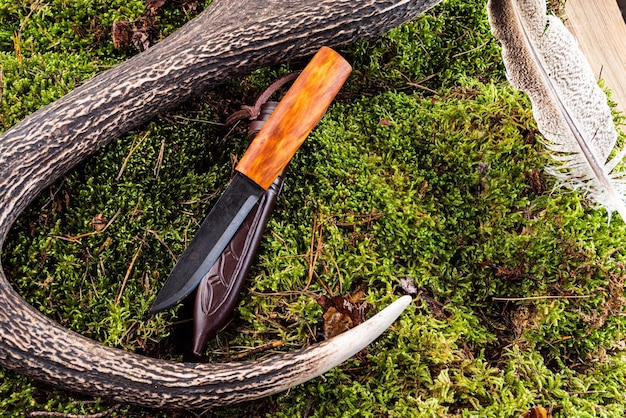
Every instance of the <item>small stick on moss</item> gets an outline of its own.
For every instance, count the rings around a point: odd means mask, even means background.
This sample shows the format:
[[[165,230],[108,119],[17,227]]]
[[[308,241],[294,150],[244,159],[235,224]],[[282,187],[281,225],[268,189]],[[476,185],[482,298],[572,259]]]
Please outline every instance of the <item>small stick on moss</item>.
[[[68,414],[56,412],[36,411],[29,413],[29,417],[42,417],[65,418],[103,418],[108,416],[122,406],[121,404],[117,404],[103,412],[92,414],[85,415],[83,414]]]
[[[120,300],[128,280],[138,256],[141,251],[146,238],[147,232],[146,232],[143,237],[140,243],[139,247],[135,253],[128,267],[124,278],[120,288],[114,302],[114,305],[117,306]]]
[[[313,222],[312,233],[310,242],[309,261],[308,278],[306,286],[305,284],[305,289],[308,289],[312,281],[315,262],[316,264],[317,253],[315,250],[315,240],[317,228],[317,217],[314,217]]]
[[[152,234],[167,250],[170,255],[174,261],[175,262],[177,262],[177,257],[169,247],[163,238],[155,231],[151,229],[147,229],[147,232]]]
[[[316,216],[313,221],[313,227],[310,246],[308,278],[305,290],[308,289],[312,282],[314,276],[316,276],[315,269],[319,255],[323,248],[323,223],[318,223],[318,217]],[[330,292],[326,285],[322,282],[322,285]]]
[[[202,123],[223,127],[226,126],[224,123],[212,121],[211,120],[195,118],[190,118],[179,115],[174,115],[173,117],[175,121],[193,122],[197,122]]]
[[[313,291],[304,289],[304,290],[291,291],[271,292],[260,292],[250,288],[246,290],[251,294],[264,297],[277,296],[288,298],[294,296],[306,296],[310,297],[315,298],[319,297],[319,294]]]
[[[467,54],[469,54],[481,49],[486,46],[491,42],[491,38],[484,43],[483,44],[472,49],[457,53],[452,56],[452,59],[455,59]]]
[[[158,178],[163,161],[164,155],[165,143],[165,139],[162,139],[159,154],[157,160],[157,162],[153,171],[155,180],[157,178]]]
[[[495,297],[491,300],[498,301],[522,301],[534,300],[557,299],[579,299],[592,297],[594,295],[572,295],[568,296],[564,295],[563,296],[555,295],[548,295],[544,296],[524,297],[517,298],[513,297],[509,298],[503,297]]]
[[[21,67],[23,63],[23,57],[21,51],[22,34],[27,24],[35,11],[39,8],[41,1],[37,1],[31,5],[31,9],[27,16],[23,20],[18,31],[13,34],[12,38],[14,46],[15,55],[18,61],[19,66]]]
[[[119,208],[112,218],[107,222],[105,226],[98,230],[73,236],[60,236],[56,235],[52,237],[66,241],[73,242],[78,242],[80,239],[94,235],[98,235],[103,233],[109,228],[119,215],[121,212],[121,208]]]
[[[429,92],[434,94],[438,94],[436,91],[431,89],[421,84],[437,76],[439,74],[435,73],[423,78],[420,80],[416,82],[412,82],[409,77],[405,76],[404,74],[400,73],[401,76],[407,81],[407,85],[413,87],[421,89]]]
[[[118,182],[121,178],[129,160],[132,155],[140,145],[142,145],[144,141],[148,138],[149,134],[148,132],[145,132],[143,136],[138,140],[140,141],[134,141],[129,152],[125,158],[123,162],[119,172],[115,179]]]
[[[285,341],[281,340],[280,341],[276,341],[265,344],[245,351],[234,355],[230,358],[235,359],[240,359],[267,351],[271,349],[279,347],[285,344]]]

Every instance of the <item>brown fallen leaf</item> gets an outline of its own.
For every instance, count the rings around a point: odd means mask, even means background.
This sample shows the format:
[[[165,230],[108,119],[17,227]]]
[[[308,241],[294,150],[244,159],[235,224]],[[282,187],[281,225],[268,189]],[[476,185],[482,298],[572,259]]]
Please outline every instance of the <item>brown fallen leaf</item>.
[[[193,11],[195,11],[197,10],[199,5],[199,1],[197,0],[186,0],[185,2],[184,0],[184,4],[189,10]]]
[[[116,49],[129,47],[131,43],[132,35],[132,28],[129,22],[123,21],[114,21],[112,29],[112,35],[114,47]]]
[[[147,49],[153,45],[158,41],[158,32],[155,27],[156,23],[156,19],[151,12],[137,18],[134,22],[120,21],[113,22],[112,34],[113,42],[115,48],[129,48],[131,45],[141,52]]]
[[[156,18],[151,14],[149,13],[136,19],[133,24],[133,33],[131,41],[134,47],[141,52],[146,50],[158,41],[158,32],[155,27],[156,23]]]
[[[149,9],[155,10],[162,7],[165,3],[167,1],[163,0],[146,0],[145,5],[146,9],[151,10]]]
[[[91,222],[93,227],[96,232],[101,232],[105,229],[107,224],[107,220],[101,212],[93,217]]]
[[[543,179],[540,171],[534,168],[530,169],[523,174],[522,177],[527,180],[529,185],[532,192],[538,195],[542,194],[546,191],[546,187],[544,179]]]
[[[364,294],[364,290],[359,290],[353,295],[348,294],[344,296],[339,295],[333,296],[327,296],[323,295],[318,298],[317,302],[324,310],[323,316],[324,324],[324,337],[327,339],[342,333],[364,322],[366,313],[371,307],[369,303],[362,301]]]

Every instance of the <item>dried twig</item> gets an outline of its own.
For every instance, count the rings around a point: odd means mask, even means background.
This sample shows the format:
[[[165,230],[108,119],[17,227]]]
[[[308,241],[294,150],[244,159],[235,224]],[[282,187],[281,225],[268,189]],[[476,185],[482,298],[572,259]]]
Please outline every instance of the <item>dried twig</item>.
[[[469,50],[464,51],[453,55],[451,59],[455,59],[467,54],[469,54],[481,49],[486,46],[491,42],[491,39],[490,39],[484,43],[483,44]]]
[[[159,153],[156,164],[153,171],[155,180],[157,178],[158,178],[163,161],[164,156],[165,144],[165,139],[162,139]]]
[[[323,233],[323,229],[318,227],[318,219],[316,215],[313,220],[312,234],[311,237],[309,253],[309,261],[308,278],[306,286],[305,284],[305,289],[308,289],[312,281],[315,271],[315,267],[319,253],[323,241],[322,237]],[[316,236],[317,238],[317,246],[316,243]]]
[[[129,160],[132,155],[140,145],[142,145],[148,137],[149,135],[147,131],[139,140],[140,141],[135,141],[131,146],[131,148],[129,152],[125,158],[123,162],[119,172],[115,179],[118,182],[121,178]]]
[[[318,292],[312,291],[307,289],[290,291],[270,292],[260,292],[251,288],[246,290],[251,294],[257,296],[266,297],[277,296],[285,298],[305,296],[316,298],[319,296]]]
[[[191,118],[186,117],[179,115],[174,115],[173,118],[175,121],[190,122],[196,122],[208,124],[218,126],[225,126],[225,124],[221,122],[217,122],[205,119]]]
[[[120,208],[102,229],[86,233],[81,234],[74,236],[61,236],[55,235],[54,237],[65,241],[74,242],[78,242],[80,239],[94,235],[98,235],[104,233],[115,220],[121,212],[121,208]]]
[[[123,210],[120,207],[115,214],[111,219],[103,228],[98,231],[86,232],[87,233],[71,236],[54,235],[54,238],[62,239],[63,241],[76,242],[82,238],[91,237],[89,236],[102,234],[103,232],[107,230]]]
[[[261,353],[281,346],[285,344],[285,341],[279,340],[281,341],[276,341],[272,342],[256,347],[247,350],[240,353],[236,354],[231,357],[233,359],[241,359],[252,355]]]
[[[169,247],[163,238],[155,231],[151,229],[147,229],[146,231],[151,234],[165,247],[175,263],[177,262],[177,257]]]
[[[114,302],[114,305],[117,306],[122,295],[128,280],[138,256],[141,251],[144,244],[147,233],[146,231],[140,243],[139,247],[135,253],[128,267],[122,283]]]
[[[505,297],[495,297],[491,300],[498,301],[522,301],[535,300],[558,299],[579,299],[592,297],[594,295],[569,295],[571,296],[564,295],[558,296],[560,295],[548,295],[544,296],[526,297],[521,297],[517,298],[513,297],[509,298]]]

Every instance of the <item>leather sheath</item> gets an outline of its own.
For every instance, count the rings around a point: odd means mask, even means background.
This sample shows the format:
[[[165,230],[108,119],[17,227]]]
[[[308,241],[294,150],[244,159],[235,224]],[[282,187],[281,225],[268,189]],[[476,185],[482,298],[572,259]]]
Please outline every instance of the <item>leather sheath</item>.
[[[197,289],[194,308],[194,325],[193,354],[201,355],[209,338],[213,337],[229,320],[238,300],[239,295],[256,254],[267,223],[283,184],[284,173],[283,171],[261,198],[254,209],[250,213],[218,260],[207,274],[203,278]],[[266,121],[276,106],[278,102],[267,102],[261,106],[259,116],[249,125],[249,135],[252,140]]]

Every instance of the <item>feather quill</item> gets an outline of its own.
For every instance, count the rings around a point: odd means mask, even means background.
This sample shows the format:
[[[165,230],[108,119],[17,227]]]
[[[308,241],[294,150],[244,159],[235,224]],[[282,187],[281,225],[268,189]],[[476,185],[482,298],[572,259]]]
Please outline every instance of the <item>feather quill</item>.
[[[624,156],[626,149],[620,150],[609,162],[609,156],[616,151],[617,134],[605,93],[599,87],[590,66],[573,36],[556,16],[547,15],[545,0],[489,0],[487,8],[492,32],[502,45],[502,54],[509,82],[516,88],[527,93],[532,103],[533,113],[540,131],[544,136],[546,145],[556,163],[546,170],[556,177],[560,186],[583,190],[587,198],[606,208],[610,218],[612,212],[617,211],[626,223],[626,205],[624,201],[626,186],[623,173],[615,172],[615,168]]]

